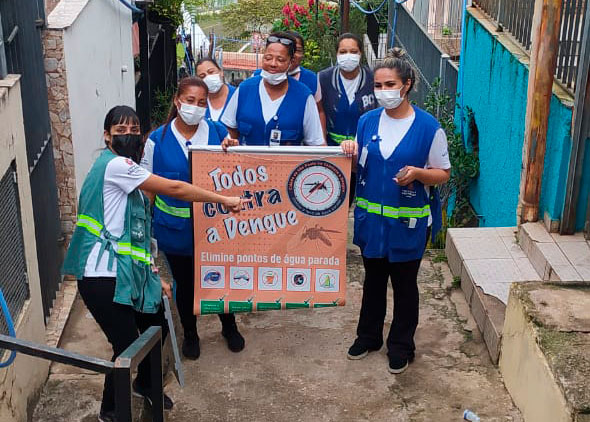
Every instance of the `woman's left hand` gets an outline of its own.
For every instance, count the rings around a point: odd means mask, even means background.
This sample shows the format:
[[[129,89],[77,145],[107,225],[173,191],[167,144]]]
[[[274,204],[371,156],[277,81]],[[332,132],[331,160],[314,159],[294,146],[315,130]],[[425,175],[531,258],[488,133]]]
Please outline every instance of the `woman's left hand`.
[[[163,280],[161,280],[162,291],[163,295],[165,295],[170,299],[172,299],[172,290],[171,285],[166,282]]]
[[[393,180],[400,186],[406,186],[410,184],[419,178],[420,172],[422,170],[417,167],[411,166],[404,166],[404,173],[400,178],[395,177]]]

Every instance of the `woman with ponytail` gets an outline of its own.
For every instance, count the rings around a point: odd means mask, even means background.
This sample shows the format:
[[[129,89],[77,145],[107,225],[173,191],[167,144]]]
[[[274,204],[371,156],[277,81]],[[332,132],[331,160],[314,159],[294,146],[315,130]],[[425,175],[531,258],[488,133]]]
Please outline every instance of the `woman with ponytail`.
[[[236,88],[230,85],[226,84],[224,80],[223,71],[216,61],[216,60],[210,57],[203,57],[196,64],[196,70],[197,76],[203,79],[208,88],[207,111],[205,117],[214,121],[219,121],[224,111]]]
[[[148,139],[141,165],[159,176],[188,182],[190,178],[188,158],[188,148],[192,145],[220,145],[227,135],[227,131],[224,126],[205,117],[207,108],[208,85],[199,77],[188,77],[180,80],[166,123],[154,131]],[[158,243],[159,250],[163,251],[177,285],[176,301],[184,333],[182,348],[183,355],[190,359],[197,359],[200,355],[199,338],[197,332],[196,317],[193,313],[194,293],[194,273],[193,256],[194,252],[193,233],[193,221],[191,214],[190,204],[164,195],[156,195],[154,202],[154,235]],[[234,314],[221,314],[222,334],[226,339],[230,350],[238,352],[244,348],[245,342],[238,330]]]
[[[414,335],[418,324],[419,294],[417,283],[418,272],[429,234],[434,238],[441,225],[440,203],[435,186],[449,180],[451,166],[448,155],[446,137],[437,120],[431,115],[410,103],[408,96],[416,82],[416,72],[404,50],[394,49],[374,70],[374,95],[381,107],[366,113],[359,120],[355,141],[344,141],[341,145],[344,152],[353,156],[357,169],[356,201],[353,242],[360,247],[365,270],[362,302],[356,339],[348,352],[349,359],[361,359],[371,351],[379,350],[383,343],[383,330],[387,299],[387,284],[391,277],[394,294],[393,319],[387,340],[390,373],[397,374],[403,372],[414,358],[415,352]]]

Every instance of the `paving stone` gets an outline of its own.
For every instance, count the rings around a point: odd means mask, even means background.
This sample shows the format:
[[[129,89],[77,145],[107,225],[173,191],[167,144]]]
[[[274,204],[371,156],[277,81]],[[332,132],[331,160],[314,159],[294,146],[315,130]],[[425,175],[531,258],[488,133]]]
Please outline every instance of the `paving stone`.
[[[467,237],[454,239],[455,245],[459,253],[463,260],[476,259],[490,259],[511,258],[510,253],[502,240],[499,236],[491,236],[484,239],[480,238],[473,238]]]
[[[526,258],[526,254],[524,252],[516,241],[516,239],[513,235],[512,237],[501,237],[502,242],[503,242],[510,254],[512,258]]]
[[[580,265],[575,265],[574,267],[582,279],[583,281],[587,281],[590,282],[590,264],[586,265],[587,264],[584,264]]]
[[[539,247],[540,243],[533,242],[530,249],[527,253],[529,260],[536,271],[543,281],[549,280],[550,272],[550,266],[546,258],[543,253]]]
[[[570,235],[561,235],[558,233],[551,233],[552,238],[553,238],[556,243],[569,242],[585,242],[584,234],[581,232]]]
[[[590,265],[590,247],[585,241],[581,242],[567,241],[562,242],[557,243],[559,247],[571,264],[576,265]]]
[[[467,302],[471,305],[472,296],[474,292],[474,288],[475,286],[473,281],[466,268],[463,265],[461,276],[461,287],[464,293]]]
[[[512,237],[514,240],[516,237],[516,235],[518,231],[518,227],[496,227],[495,230],[497,234],[501,237]]]
[[[525,258],[516,258],[514,259],[517,269],[521,276],[520,281],[540,281],[541,278],[533,266],[528,258],[524,257]]]
[[[455,239],[460,238],[472,238],[493,237],[497,237],[498,233],[495,227],[477,227],[475,228],[454,228],[448,229],[447,234],[451,234]]]
[[[547,231],[543,223],[537,222],[533,223],[526,223],[521,226],[521,230],[523,230],[533,241],[538,242],[553,242],[553,238],[551,236]]]
[[[555,265],[551,266],[551,271],[549,281],[564,282],[579,282],[583,280],[579,273],[575,270],[573,266],[569,264],[563,265]]]
[[[474,283],[483,289],[484,293],[499,298],[503,303],[507,303],[510,283],[518,281],[522,281],[522,277],[513,259],[509,258],[507,259],[486,259],[468,260],[463,263],[467,268]]]

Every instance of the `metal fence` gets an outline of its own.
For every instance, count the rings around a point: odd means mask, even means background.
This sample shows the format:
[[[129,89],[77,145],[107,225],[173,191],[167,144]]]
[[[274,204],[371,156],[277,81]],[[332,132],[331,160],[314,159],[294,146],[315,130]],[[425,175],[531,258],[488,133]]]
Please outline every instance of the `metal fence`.
[[[0,287],[6,300],[10,313],[16,318],[20,313],[29,295],[29,291],[22,225],[19,194],[14,161],[0,180],[0,227]],[[8,327],[5,318],[0,318],[0,334],[8,334]]]
[[[432,84],[436,79],[440,79],[440,88],[450,96],[452,102],[447,106],[454,108],[457,87],[458,67],[451,59],[431,38],[423,27],[405,7],[399,7],[398,12],[395,39],[395,44],[404,49],[412,59],[415,67],[418,71],[419,80],[414,93],[409,97],[418,105],[423,107],[428,94],[432,88]]]
[[[61,280],[60,268],[63,258],[64,249],[58,204],[55,168],[48,107],[46,80],[41,39],[41,31],[44,25],[44,0],[0,0],[0,14],[2,18],[2,32],[0,36],[4,41],[7,67],[8,73],[21,74],[20,82],[24,128],[29,169],[37,248],[37,255],[43,303],[44,315],[48,316]]]
[[[582,33],[586,17],[585,12],[587,0],[563,0],[560,30],[559,47],[555,77],[571,92],[575,92],[576,76],[581,49]],[[488,15],[497,22],[498,28],[509,32],[527,51],[531,49],[532,39],[532,24],[535,0],[474,0],[475,4]]]

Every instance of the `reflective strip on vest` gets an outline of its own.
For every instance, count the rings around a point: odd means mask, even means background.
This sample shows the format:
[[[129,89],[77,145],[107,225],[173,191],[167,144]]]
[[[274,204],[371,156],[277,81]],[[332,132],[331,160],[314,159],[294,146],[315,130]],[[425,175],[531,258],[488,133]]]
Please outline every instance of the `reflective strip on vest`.
[[[367,211],[367,212],[382,215],[389,218],[422,218],[430,216],[430,205],[428,204],[422,207],[393,207],[387,206],[377,203],[370,202],[364,198],[356,197],[357,201],[356,206]]]
[[[156,196],[155,201],[155,206],[163,212],[176,217],[183,218],[190,218],[190,208],[186,207],[182,208],[170,206],[163,201],[159,196]]]
[[[81,227],[86,228],[88,231],[97,236],[100,236],[101,232],[104,226],[96,220],[89,216],[80,214],[76,224]]]
[[[117,248],[115,252],[121,255],[130,255],[134,259],[149,265],[151,264],[151,254],[143,249],[131,245],[131,243],[125,242],[116,242]],[[78,218],[77,225],[84,228],[94,235],[102,239],[101,234],[103,226],[97,220],[85,215],[79,215]]]
[[[341,135],[336,133],[330,132],[328,132],[329,135],[332,140],[338,144],[340,144],[344,141],[349,140],[354,140],[355,137],[354,136],[346,135]]]

